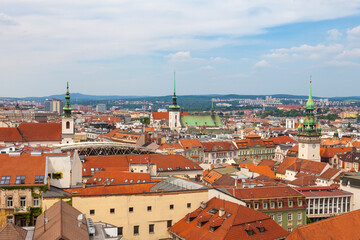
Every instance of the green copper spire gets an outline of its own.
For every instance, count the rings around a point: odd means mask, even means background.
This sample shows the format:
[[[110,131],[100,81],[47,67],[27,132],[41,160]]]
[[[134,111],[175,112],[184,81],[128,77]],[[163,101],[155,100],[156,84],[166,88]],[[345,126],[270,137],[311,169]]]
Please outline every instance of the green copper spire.
[[[63,108],[64,112],[64,117],[71,117],[71,113],[72,109],[70,102],[69,84],[69,83],[68,81],[67,84],[67,89],[65,97],[65,104]]]
[[[309,97],[306,105],[306,109],[310,109],[308,110],[312,109],[313,111],[314,107],[314,103],[312,97],[312,92],[311,85],[312,81],[310,79],[310,88]]]
[[[298,134],[301,135],[313,136],[317,136],[321,135],[321,127],[322,126],[318,125],[317,120],[314,114],[314,102],[312,98],[311,77],[310,78],[310,87],[309,96],[308,100],[306,104],[306,116],[303,121],[304,122],[300,124],[298,128]]]
[[[172,98],[173,104],[169,106],[169,111],[180,111],[180,107],[177,103],[177,99],[175,85],[176,81],[175,83],[175,71],[174,73],[174,94]]]

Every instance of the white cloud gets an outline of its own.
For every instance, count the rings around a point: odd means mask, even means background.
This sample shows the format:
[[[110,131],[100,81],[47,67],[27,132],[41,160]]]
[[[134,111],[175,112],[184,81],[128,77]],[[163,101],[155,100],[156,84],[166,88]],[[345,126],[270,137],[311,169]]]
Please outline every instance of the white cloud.
[[[335,29],[330,29],[332,30],[328,30],[328,40],[337,40],[341,38],[342,34],[339,30]]]
[[[352,43],[359,44],[360,36],[360,25],[358,26],[353,28],[347,31],[348,40]]]
[[[210,61],[217,63],[222,63],[229,62],[229,59],[221,57],[212,57],[211,56]]]
[[[17,23],[14,19],[7,15],[3,13],[0,13],[0,25],[17,25]]]
[[[211,65],[207,65],[207,66],[200,67],[200,70],[213,70],[214,69]]]
[[[265,60],[260,60],[259,62],[255,63],[254,67],[271,67],[271,65]]]
[[[342,51],[339,55],[335,56],[338,58],[353,59],[360,58],[360,48],[355,48],[353,49],[349,49]]]
[[[360,63],[349,61],[344,61],[332,60],[325,63],[327,64],[327,65],[340,67],[347,66],[360,66]]]
[[[175,52],[177,53],[167,55],[167,56],[170,60],[171,61],[182,62],[191,60],[191,56],[189,51],[178,51],[180,52]]]

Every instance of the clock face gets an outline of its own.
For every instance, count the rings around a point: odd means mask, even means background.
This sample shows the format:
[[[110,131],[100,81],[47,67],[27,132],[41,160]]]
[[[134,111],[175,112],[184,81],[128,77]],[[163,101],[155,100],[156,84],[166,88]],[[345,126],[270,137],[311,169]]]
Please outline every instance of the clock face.
[[[312,144],[313,149],[317,148],[316,147],[316,145],[314,144]]]

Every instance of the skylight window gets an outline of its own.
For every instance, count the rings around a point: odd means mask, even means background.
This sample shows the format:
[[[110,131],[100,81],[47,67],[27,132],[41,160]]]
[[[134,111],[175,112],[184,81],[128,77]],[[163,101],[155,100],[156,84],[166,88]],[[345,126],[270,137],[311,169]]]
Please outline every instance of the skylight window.
[[[163,171],[163,168],[158,168],[159,171]]]
[[[125,179],[125,183],[129,182],[128,181],[128,179]]]
[[[10,176],[2,176],[1,179],[0,184],[2,185],[6,185],[10,184]]]
[[[16,179],[15,184],[25,184],[25,176],[17,176]]]
[[[130,183],[133,183],[133,179],[132,180],[131,178]]]
[[[113,178],[109,181],[113,182],[115,180]]]
[[[39,176],[35,176],[35,180],[34,184],[44,184],[44,176],[42,175],[37,175]]]
[[[100,182],[102,179],[103,178],[99,178],[98,181]]]
[[[172,170],[173,169],[169,167],[168,170]]]

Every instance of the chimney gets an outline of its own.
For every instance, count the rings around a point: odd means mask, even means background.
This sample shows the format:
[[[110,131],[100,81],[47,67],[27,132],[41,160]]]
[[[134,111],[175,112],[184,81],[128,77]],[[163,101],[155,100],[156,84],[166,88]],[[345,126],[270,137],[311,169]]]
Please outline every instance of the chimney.
[[[219,211],[219,217],[222,217],[225,213],[225,209],[224,208],[220,208]]]
[[[47,176],[47,190],[50,190],[50,178],[51,177]]]

